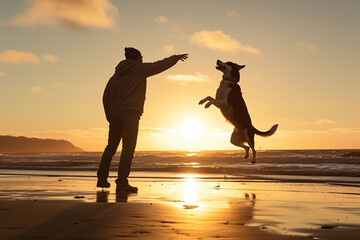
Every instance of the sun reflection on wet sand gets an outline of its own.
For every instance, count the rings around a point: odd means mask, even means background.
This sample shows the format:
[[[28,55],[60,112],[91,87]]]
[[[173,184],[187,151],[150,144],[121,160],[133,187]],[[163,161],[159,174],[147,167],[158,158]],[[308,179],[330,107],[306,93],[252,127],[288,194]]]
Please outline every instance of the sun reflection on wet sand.
[[[183,178],[185,183],[184,188],[182,203],[182,208],[185,209],[195,209],[199,207],[200,207],[198,192],[197,187],[198,189],[198,178],[204,176],[197,174],[183,174],[179,176]]]

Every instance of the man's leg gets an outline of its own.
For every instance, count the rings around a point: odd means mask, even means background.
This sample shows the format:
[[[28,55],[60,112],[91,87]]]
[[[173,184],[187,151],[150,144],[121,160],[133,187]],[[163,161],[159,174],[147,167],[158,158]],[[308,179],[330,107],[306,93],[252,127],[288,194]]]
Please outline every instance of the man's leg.
[[[107,183],[107,179],[109,174],[110,167],[112,159],[116,152],[120,141],[121,139],[121,132],[119,119],[115,118],[112,118],[109,126],[108,143],[106,147],[102,156],[97,174],[98,179],[99,187],[108,187],[111,185]],[[104,183],[103,185],[100,183]]]
[[[122,151],[120,159],[119,167],[118,172],[118,178],[115,182],[119,185],[128,185],[128,181],[127,179],[129,175],[132,161],[135,150],[137,140],[140,115],[139,111],[129,110],[122,119]]]

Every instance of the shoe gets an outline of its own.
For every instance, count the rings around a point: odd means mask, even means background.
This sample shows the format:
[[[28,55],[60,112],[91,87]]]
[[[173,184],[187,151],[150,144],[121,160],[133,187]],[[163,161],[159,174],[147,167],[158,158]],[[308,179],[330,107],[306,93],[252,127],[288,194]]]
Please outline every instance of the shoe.
[[[119,193],[136,193],[138,192],[138,188],[136,187],[134,187],[128,184],[118,184],[116,188],[116,192]]]
[[[98,180],[97,183],[97,187],[105,188],[109,188],[110,187],[110,183],[108,181],[104,180]]]

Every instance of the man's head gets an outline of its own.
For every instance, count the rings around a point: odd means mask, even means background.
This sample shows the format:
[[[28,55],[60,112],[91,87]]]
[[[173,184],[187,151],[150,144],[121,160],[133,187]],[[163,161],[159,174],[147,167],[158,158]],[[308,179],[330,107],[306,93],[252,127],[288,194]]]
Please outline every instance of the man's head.
[[[124,49],[125,51],[125,55],[126,59],[138,60],[138,61],[142,62],[142,58],[143,58],[140,51],[136,49],[131,47],[128,47]]]

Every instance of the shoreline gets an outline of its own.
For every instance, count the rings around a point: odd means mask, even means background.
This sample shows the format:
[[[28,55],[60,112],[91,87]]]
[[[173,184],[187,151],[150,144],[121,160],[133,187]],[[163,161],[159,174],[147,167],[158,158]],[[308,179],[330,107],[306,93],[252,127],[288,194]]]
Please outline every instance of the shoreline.
[[[112,186],[105,191],[95,187],[96,177],[13,175],[0,175],[0,212],[2,213],[0,235],[14,239],[43,237],[48,238],[60,230],[58,224],[66,226],[65,233],[57,238],[71,239],[71,235],[88,239],[97,238],[110,238],[119,239],[133,237],[139,237],[143,239],[209,239],[218,237],[230,239],[355,239],[360,233],[360,189],[358,185],[337,185],[329,183],[290,182],[272,181],[223,181],[219,179],[203,179],[197,175],[186,174],[180,179],[130,178],[130,183],[139,188],[139,193],[130,195],[115,195],[114,177],[110,179]],[[92,234],[84,230],[92,228]],[[94,212],[90,217],[87,212]],[[350,236],[345,238],[339,236]]]
[[[168,181],[175,181],[185,179],[187,174],[192,174],[197,179],[207,181],[216,181],[239,182],[254,182],[258,181],[261,182],[265,181],[276,182],[311,183],[341,183],[360,184],[360,177],[356,176],[355,177],[349,176],[329,176],[297,175],[259,175],[257,174],[229,175],[218,173],[209,173],[187,172],[174,172],[142,171],[132,171],[128,179],[154,179]],[[74,169],[69,171],[67,170],[39,170],[17,169],[0,169],[0,176],[6,175],[11,176],[31,176],[54,177],[70,177],[91,178],[96,177],[96,172],[93,170],[89,171],[83,170],[79,171]],[[117,171],[110,171],[109,178],[116,178]]]

